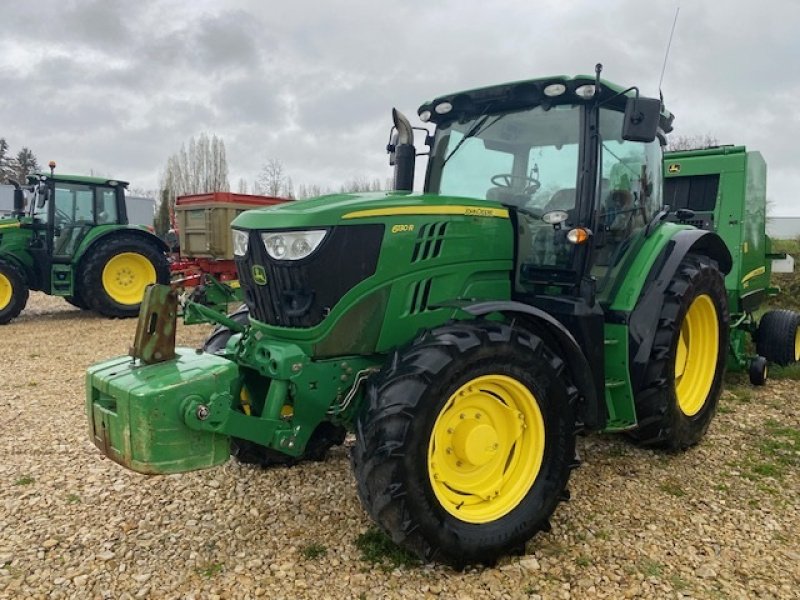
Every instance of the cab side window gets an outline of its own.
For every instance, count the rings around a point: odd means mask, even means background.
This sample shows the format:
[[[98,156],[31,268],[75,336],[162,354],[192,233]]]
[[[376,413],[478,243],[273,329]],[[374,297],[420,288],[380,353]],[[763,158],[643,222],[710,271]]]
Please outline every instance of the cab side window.
[[[116,191],[112,188],[97,188],[97,224],[106,224],[115,223],[118,221],[116,197]]]

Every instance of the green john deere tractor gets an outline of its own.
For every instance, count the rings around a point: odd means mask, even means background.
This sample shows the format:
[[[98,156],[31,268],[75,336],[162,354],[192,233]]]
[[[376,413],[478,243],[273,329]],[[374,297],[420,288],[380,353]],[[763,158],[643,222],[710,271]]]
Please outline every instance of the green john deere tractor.
[[[601,80],[596,76],[548,77],[444,95],[419,107],[419,118],[436,129],[424,137],[430,149],[423,193],[412,193],[415,166],[414,127],[396,110],[389,149],[395,169],[395,192],[335,195],[246,212],[233,221],[236,260],[246,308],[228,317],[205,309],[204,315],[218,326],[201,351],[175,347],[176,295],[164,286],[151,286],[144,302],[133,353],[94,366],[88,371],[86,407],[91,440],[111,459],[140,473],[171,473],[215,466],[235,456],[265,465],[320,458],[349,431],[356,434],[351,463],[365,510],[392,539],[425,559],[460,565],[487,561],[521,549],[535,533],[546,528],[576,466],[575,437],[581,431],[624,432],[641,443],[678,451],[699,442],[714,415],[726,365],[732,308],[724,280],[740,258],[717,232],[678,222],[692,215],[670,211],[663,203],[662,147],[673,118],[658,101]]]
[[[137,316],[146,286],[154,283],[169,284],[169,271],[166,255],[166,245],[156,236],[143,227],[128,226],[124,193],[127,182],[91,177],[52,174],[56,163],[51,163],[51,172],[32,175],[25,189],[16,183],[13,215],[0,219],[0,324],[7,324],[24,309],[30,290],[39,290],[52,295],[63,296],[67,302],[82,309],[91,309],[110,317]]]

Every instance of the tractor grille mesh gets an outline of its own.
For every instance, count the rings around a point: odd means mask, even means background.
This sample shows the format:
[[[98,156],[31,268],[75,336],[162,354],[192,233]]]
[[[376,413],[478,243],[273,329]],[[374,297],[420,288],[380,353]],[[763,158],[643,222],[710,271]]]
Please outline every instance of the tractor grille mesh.
[[[379,256],[384,227],[382,224],[340,226],[331,228],[319,248],[308,258],[297,261],[277,261],[270,258],[265,249],[259,231],[250,231],[248,255],[236,258],[236,265],[245,300],[254,319],[271,325],[298,328],[312,327],[320,323],[346,293],[360,282],[374,274]],[[252,273],[262,267],[266,274],[266,284],[258,285]]]

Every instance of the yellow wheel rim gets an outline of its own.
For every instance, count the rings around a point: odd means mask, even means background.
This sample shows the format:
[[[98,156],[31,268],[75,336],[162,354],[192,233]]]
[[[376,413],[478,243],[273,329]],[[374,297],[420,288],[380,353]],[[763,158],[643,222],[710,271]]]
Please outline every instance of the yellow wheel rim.
[[[465,522],[484,523],[499,519],[514,509],[531,489],[541,468],[545,446],[545,426],[538,402],[527,387],[515,379],[504,375],[487,375],[473,379],[459,388],[447,401],[434,423],[428,450],[428,472],[433,491],[440,504],[448,513]]]
[[[11,302],[13,294],[13,287],[11,281],[2,273],[0,273],[0,310],[5,309]]]
[[[141,304],[146,286],[156,282],[156,272],[154,267],[148,259],[140,254],[128,252],[116,255],[107,262],[102,273],[102,283],[104,289],[111,299],[119,304],[128,305]]]
[[[675,358],[675,389],[680,410],[687,416],[692,416],[698,413],[706,403],[715,377],[719,352],[719,329],[717,312],[711,297],[704,294],[697,297],[690,306],[682,323]]]
[[[800,362],[800,327],[796,328],[795,341],[795,362]]]

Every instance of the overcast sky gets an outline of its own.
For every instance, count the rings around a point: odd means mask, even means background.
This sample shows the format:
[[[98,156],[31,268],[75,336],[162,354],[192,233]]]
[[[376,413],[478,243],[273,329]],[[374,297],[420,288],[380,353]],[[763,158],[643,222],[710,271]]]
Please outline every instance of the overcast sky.
[[[623,85],[639,85],[645,94],[656,95],[664,53],[677,1],[607,0],[382,1],[378,0],[263,2],[244,0],[183,2],[30,0],[2,3],[0,10],[0,137],[5,137],[15,154],[23,144],[32,148],[42,164],[54,158],[61,172],[105,175],[130,181],[135,188],[155,189],[167,158],[193,136],[205,131],[224,138],[233,187],[241,176],[252,182],[267,159],[279,159],[296,184],[337,185],[355,177],[390,177],[385,150],[393,105],[413,118],[420,103],[444,93],[501,82],[558,74],[592,73],[596,62],[603,62],[605,78]],[[800,2],[793,0],[693,0],[683,2],[663,86],[666,104],[676,115],[675,135],[711,135],[723,143],[743,144],[763,152],[769,167],[768,194],[775,214],[800,214],[800,154],[795,146],[800,133],[800,35]]]

